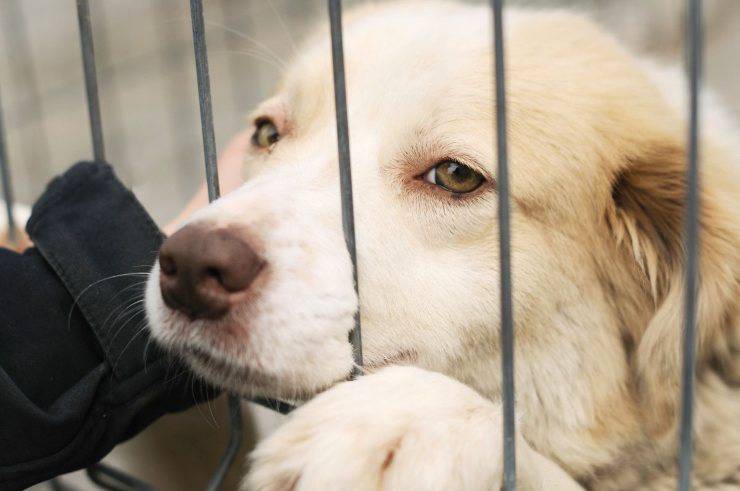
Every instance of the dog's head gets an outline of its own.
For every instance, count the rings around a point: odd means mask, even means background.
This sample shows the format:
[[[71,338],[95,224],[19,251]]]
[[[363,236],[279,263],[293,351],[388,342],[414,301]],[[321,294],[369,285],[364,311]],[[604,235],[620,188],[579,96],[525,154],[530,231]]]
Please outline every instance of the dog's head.
[[[580,17],[562,13],[512,12],[506,24],[512,198],[514,294],[520,366],[540,364],[530,374],[534,384],[566,376],[607,377],[624,373],[623,337],[635,346],[655,332],[644,357],[671,356],[678,346],[659,348],[669,330],[648,322],[680,283],[683,135],[678,117],[637,64],[610,39]],[[490,394],[496,392],[499,314],[497,208],[490,14],[486,8],[425,1],[368,7],[346,16],[344,34],[363,346],[366,367],[403,361],[450,373]],[[348,336],[358,304],[353,287],[352,269],[342,232],[329,32],[320,31],[293,62],[276,95],[255,110],[252,143],[246,157],[246,184],[203,210],[166,242],[148,283],[147,310],[153,337],[185,358],[195,370],[216,383],[243,393],[301,399],[349,376],[354,366]],[[735,249],[716,241],[724,252]]]

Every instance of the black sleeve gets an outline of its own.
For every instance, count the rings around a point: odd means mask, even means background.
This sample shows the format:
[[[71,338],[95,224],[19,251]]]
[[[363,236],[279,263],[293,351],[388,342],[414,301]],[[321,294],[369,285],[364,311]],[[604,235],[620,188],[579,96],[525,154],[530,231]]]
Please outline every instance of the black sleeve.
[[[88,465],[101,459],[118,443],[134,435],[164,413],[182,409],[196,402],[194,393],[203,396],[202,390],[191,391],[189,376],[149,341],[143,309],[144,276],[153,262],[163,236],[133,195],[118,182],[108,164],[82,162],[54,180],[34,207],[27,229],[36,246],[21,254],[0,248],[0,490],[15,490]]]

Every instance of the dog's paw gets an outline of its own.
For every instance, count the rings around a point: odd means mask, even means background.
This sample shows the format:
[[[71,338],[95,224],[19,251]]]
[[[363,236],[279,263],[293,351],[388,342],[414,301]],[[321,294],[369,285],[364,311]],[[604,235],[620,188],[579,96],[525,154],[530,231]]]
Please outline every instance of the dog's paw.
[[[411,367],[392,367],[330,389],[296,411],[288,422],[257,448],[251,456],[251,470],[242,487],[250,490],[379,489],[408,490],[490,489],[499,488],[501,480],[501,414],[499,408],[468,387],[442,375]]]

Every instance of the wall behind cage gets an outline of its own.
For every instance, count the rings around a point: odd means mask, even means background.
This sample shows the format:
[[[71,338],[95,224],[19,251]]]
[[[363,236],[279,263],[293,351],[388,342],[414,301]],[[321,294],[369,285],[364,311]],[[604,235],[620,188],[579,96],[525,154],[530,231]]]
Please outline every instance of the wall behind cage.
[[[124,181],[130,186],[159,220],[172,217],[202,181],[203,161],[188,2],[177,0],[94,0],[90,2],[107,157]],[[90,158],[91,154],[78,36],[77,19],[73,3],[56,0],[0,0],[0,85],[8,143],[8,151],[18,200],[30,203],[41,192],[47,180],[76,161]],[[227,139],[245,125],[247,112],[268,93],[281,72],[279,67],[308,26],[306,19],[324,2],[312,1],[247,2],[236,0],[213,0],[205,2],[217,138],[221,148]]]

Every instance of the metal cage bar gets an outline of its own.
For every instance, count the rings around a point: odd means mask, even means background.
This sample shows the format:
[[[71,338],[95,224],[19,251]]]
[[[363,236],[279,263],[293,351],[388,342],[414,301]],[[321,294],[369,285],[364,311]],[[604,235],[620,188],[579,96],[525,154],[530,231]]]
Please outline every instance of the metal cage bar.
[[[215,136],[213,125],[212,104],[209,70],[206,45],[202,0],[190,0],[190,6],[197,80],[202,134],[205,163],[206,180],[207,184],[209,201],[215,201],[220,195],[220,190],[218,178],[217,155]]]
[[[83,63],[85,85],[94,157],[98,161],[105,161],[104,138],[103,134],[101,113],[98,89],[94,50],[90,12],[88,0],[76,0],[78,18],[80,39]]]
[[[515,433],[514,343],[510,246],[510,212],[509,181],[507,143],[504,45],[503,32],[503,0],[491,0],[491,8],[493,26],[495,97],[495,107],[498,202],[500,281],[500,308],[501,312],[500,333],[502,377],[503,423],[503,449],[504,465],[503,488],[508,491],[516,490]]]
[[[686,0],[686,59],[688,76],[689,120],[686,179],[687,184],[685,220],[685,248],[686,252],[685,291],[685,306],[684,315],[681,405],[678,489],[684,491],[691,489],[691,482],[693,447],[693,424],[696,345],[697,301],[699,282],[699,210],[700,206],[699,185],[699,173],[700,157],[699,136],[700,84],[702,65],[702,21],[701,0]]]
[[[190,7],[193,37],[193,43],[197,80],[206,177],[209,201],[218,199],[220,192],[218,177],[217,156],[212,110],[212,104],[203,13],[202,0],[190,0]],[[214,491],[220,489],[227,472],[234,461],[243,439],[241,406],[239,397],[233,394],[229,394],[228,401],[230,416],[230,432],[229,443],[216,471],[207,487],[208,491]]]
[[[218,491],[236,457],[238,451],[242,444],[243,436],[243,423],[241,411],[240,398],[234,394],[228,394],[229,417],[230,429],[228,446],[220,461],[216,471],[209,482],[206,489],[209,491]]]
[[[6,147],[4,126],[1,99],[0,100],[0,179],[2,186],[3,198],[5,202],[5,212],[7,216],[8,240],[13,244],[17,237],[17,226],[15,222],[13,210],[14,206],[14,196]]]
[[[332,55],[332,62],[337,134],[343,231],[346,244],[353,265],[353,279],[355,292],[359,300],[359,292],[354,221],[353,194],[351,172],[345,71],[342,33],[341,0],[328,0]],[[350,338],[353,348],[353,355],[356,366],[355,376],[363,364],[360,314],[359,304],[354,318],[355,324]]]
[[[100,488],[113,491],[154,491],[153,487],[127,473],[114,468],[101,462],[87,468],[86,471],[88,478]]]

